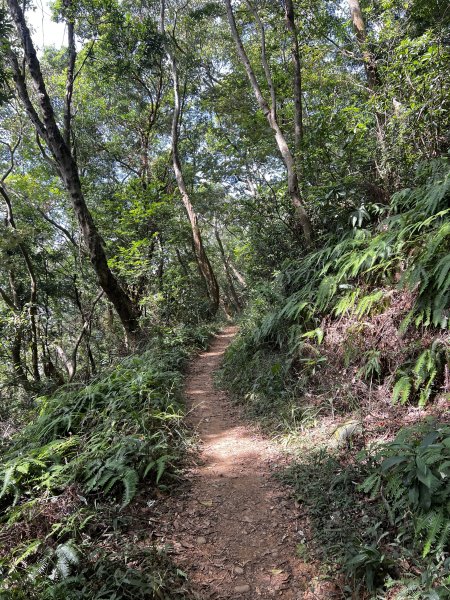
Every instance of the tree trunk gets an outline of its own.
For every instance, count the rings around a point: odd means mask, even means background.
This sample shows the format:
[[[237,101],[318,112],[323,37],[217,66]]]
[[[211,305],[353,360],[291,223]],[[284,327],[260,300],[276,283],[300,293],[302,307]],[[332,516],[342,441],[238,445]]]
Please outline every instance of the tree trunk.
[[[372,94],[376,93],[381,83],[376,58],[370,50],[368,45],[366,29],[360,5],[359,0],[348,0],[357,41],[362,55],[369,90]],[[375,117],[376,138],[382,158],[382,165],[380,168],[375,160],[375,167],[384,183],[385,193],[388,193],[389,187],[389,170],[386,165],[386,161],[387,151],[385,137],[385,115],[376,110]]]
[[[33,377],[36,382],[40,381],[37,326],[36,320],[37,310],[37,281],[32,262],[27,249],[22,243],[17,243],[23,257],[30,280],[30,291],[29,306],[28,310],[31,334],[31,342],[32,364]],[[17,230],[13,212],[12,204],[8,193],[2,181],[0,184],[0,194],[4,199],[6,206],[6,220],[8,224],[12,229]],[[22,334],[21,332],[18,339],[21,340]]]
[[[64,109],[64,129],[63,134],[64,140],[68,148],[71,148],[71,136],[72,126],[71,128],[72,112],[71,108],[74,83],[74,76],[76,60],[76,55],[75,32],[73,16],[71,13],[72,5],[71,0],[64,0],[64,6],[66,14],[66,23],[68,39],[68,62],[66,84],[66,89]]]
[[[22,10],[17,0],[8,0],[9,9],[23,46],[26,63],[38,96],[42,117],[42,121],[34,108],[28,93],[24,76],[21,71],[16,57],[10,53],[11,64],[18,93],[29,115],[39,134],[46,142],[58,167],[59,173],[69,194],[71,202],[86,244],[91,262],[96,272],[100,286],[117,311],[122,324],[128,336],[133,337],[139,332],[138,311],[109,268],[101,237],[98,232],[84,198],[77,165],[69,147],[64,139],[56,122],[52,105],[46,89],[39,62]]]
[[[31,391],[31,386],[23,367],[21,355],[22,337],[22,326],[20,323],[20,317],[16,326],[13,340],[11,346],[11,356],[14,373],[14,376],[22,387],[27,392]]]
[[[245,290],[247,288],[247,284],[243,276],[242,275],[236,268],[231,261],[228,261],[229,266],[234,275],[239,282]]]
[[[220,292],[216,277],[204,247],[200,229],[198,225],[198,218],[192,205],[187,188],[185,183],[178,151],[179,128],[181,109],[178,73],[176,59],[169,47],[166,53],[171,65],[173,81],[174,101],[174,109],[172,118],[171,133],[172,161],[178,188],[191,226],[193,247],[200,274],[204,281],[211,303],[212,313],[215,314],[219,308],[220,296]],[[165,0],[160,0],[160,13],[159,30],[162,35],[165,35],[165,11],[166,7]],[[177,255],[179,259],[181,258],[177,249]]]
[[[228,259],[227,259],[222,242],[217,227],[214,228],[215,235],[218,245],[224,268],[228,284],[232,298],[237,310],[241,311],[243,306],[235,288]]]
[[[291,52],[294,69],[294,104],[295,108],[294,115],[294,135],[296,152],[300,152],[300,148],[303,138],[303,119],[302,96],[301,64],[297,28],[295,22],[295,14],[292,0],[285,0],[285,13],[286,25],[292,37],[292,48]]]
[[[175,57],[169,53],[172,70],[174,93],[174,109],[172,121],[172,159],[175,176],[185,210],[188,216],[191,227],[194,250],[200,273],[205,283],[211,303],[213,315],[219,309],[220,292],[216,277],[204,247],[200,229],[198,223],[198,218],[190,200],[189,194],[185,183],[178,151],[178,146],[180,110],[180,98],[177,66]]]
[[[377,65],[375,57],[368,48],[367,37],[365,25],[360,6],[359,0],[348,0],[353,24],[355,30],[357,41],[362,53],[366,73],[369,87],[373,93],[380,82]]]
[[[30,381],[28,379],[22,360],[21,350],[22,348],[23,326],[21,318],[21,312],[22,308],[16,286],[14,273],[10,270],[9,275],[9,280],[12,297],[9,297],[0,287],[0,294],[2,298],[15,313],[14,322],[14,336],[11,345],[11,355],[14,377],[26,392],[30,392],[32,388]]]
[[[302,229],[307,247],[312,244],[313,234],[312,227],[304,206],[300,192],[295,162],[285,137],[279,125],[276,113],[275,92],[271,78],[265,54],[265,48],[264,29],[258,16],[257,18],[262,38],[262,61],[272,100],[272,106],[270,106],[264,97],[247,55],[238,31],[231,5],[231,0],[225,0],[230,29],[237,48],[238,54],[245,69],[252,88],[260,108],[266,117],[275,137],[276,142],[286,168],[288,176],[288,190],[296,219]],[[253,12],[257,16],[256,10],[252,8]]]

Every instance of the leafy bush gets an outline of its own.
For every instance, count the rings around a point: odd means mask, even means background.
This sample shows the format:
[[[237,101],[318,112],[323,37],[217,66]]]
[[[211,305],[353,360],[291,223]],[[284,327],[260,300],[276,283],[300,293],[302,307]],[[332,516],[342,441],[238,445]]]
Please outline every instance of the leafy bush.
[[[348,575],[363,579],[370,591],[386,583],[391,588],[396,587],[398,591],[396,598],[417,598],[444,599],[450,596],[450,485],[450,425],[434,425],[428,421],[424,424],[401,430],[395,440],[377,447],[374,453],[362,453],[360,459],[364,469],[369,469],[370,473],[359,486],[359,490],[370,495],[371,502],[376,502],[381,515],[380,520],[372,523],[368,530],[382,528],[371,545],[361,541],[352,545],[345,566]],[[398,578],[391,572],[388,578],[386,566],[396,566],[401,562],[408,564],[409,576]],[[421,578],[411,576],[415,572],[422,572]]]
[[[445,425],[432,427],[428,424],[419,428],[402,429],[395,440],[378,448],[371,459],[375,464],[375,470],[360,487],[364,492],[370,493],[372,498],[381,494],[387,503],[391,522],[404,528],[412,527],[414,534],[414,544],[420,547],[423,558],[432,553],[437,557],[447,548],[450,538],[450,427]],[[407,514],[411,519],[404,519]]]
[[[334,573],[341,570],[349,583],[347,591],[365,598],[368,591],[373,598],[385,597],[381,589],[395,590],[395,599],[424,598],[439,600],[450,597],[450,426],[427,422],[402,430],[394,441],[376,446],[373,450],[360,452],[357,461],[349,464],[346,456],[328,452],[324,449],[310,451],[279,476],[292,487],[294,498],[305,507],[308,518],[307,547],[310,552]]]

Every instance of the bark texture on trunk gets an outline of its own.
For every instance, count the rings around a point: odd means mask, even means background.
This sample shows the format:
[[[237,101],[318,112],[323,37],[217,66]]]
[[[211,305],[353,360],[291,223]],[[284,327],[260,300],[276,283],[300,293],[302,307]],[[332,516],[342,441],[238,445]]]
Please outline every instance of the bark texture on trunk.
[[[348,0],[353,24],[358,44],[362,54],[369,87],[373,92],[380,83],[376,59],[368,46],[366,29],[360,5],[359,0]]]
[[[225,0],[226,9],[232,35],[235,42],[238,54],[243,65],[257,101],[273,132],[280,153],[286,168],[288,177],[288,190],[297,221],[301,227],[307,247],[312,244],[313,234],[312,227],[301,196],[295,160],[279,124],[276,113],[275,92],[271,78],[266,56],[264,30],[261,20],[257,17],[258,26],[261,32],[262,42],[262,61],[272,100],[271,107],[264,97],[238,31],[230,0]],[[250,5],[256,17],[257,11]]]
[[[294,69],[294,105],[295,109],[294,114],[294,135],[296,152],[299,152],[303,137],[303,117],[302,94],[301,62],[297,28],[295,22],[295,14],[292,0],[285,0],[285,13],[286,25],[292,37],[292,48],[291,52]]]
[[[41,71],[40,64],[21,8],[17,0],[7,0],[11,16],[16,26],[24,51],[25,60],[38,98],[42,116],[42,121],[35,109],[27,91],[25,79],[21,71],[16,57],[10,54],[11,64],[18,93],[29,115],[39,134],[45,141],[52,154],[69,195],[89,254],[90,260],[96,272],[100,286],[115,308],[128,336],[134,337],[139,330],[138,317],[138,310],[117,280],[108,265],[103,243],[84,198],[77,165],[69,147],[59,129]],[[70,133],[65,132],[66,140],[70,138]]]
[[[205,283],[211,303],[212,311],[215,314],[219,308],[220,292],[217,280],[215,274],[204,247],[197,215],[191,202],[183,174],[178,149],[179,129],[180,111],[181,109],[178,74],[176,60],[174,56],[169,53],[169,59],[171,63],[174,92],[174,108],[172,122],[172,157],[174,173],[181,196],[191,227],[194,250],[200,273]]]

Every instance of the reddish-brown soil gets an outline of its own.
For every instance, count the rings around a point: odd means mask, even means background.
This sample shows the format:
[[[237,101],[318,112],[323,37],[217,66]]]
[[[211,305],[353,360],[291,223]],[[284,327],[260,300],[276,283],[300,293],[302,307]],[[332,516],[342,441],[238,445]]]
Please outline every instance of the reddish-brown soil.
[[[333,598],[332,586],[316,577],[317,567],[303,562],[297,555],[304,539],[298,512],[287,491],[271,477],[272,470],[283,460],[274,445],[241,419],[237,408],[231,405],[225,394],[214,387],[213,377],[235,332],[235,328],[229,327],[215,337],[208,351],[198,356],[191,364],[186,385],[186,399],[190,410],[188,420],[198,433],[200,444],[199,458],[196,465],[188,474],[189,484],[185,492],[164,502],[161,539],[173,548],[175,561],[188,577],[195,596],[200,599],[265,599],[277,597],[291,599]]]

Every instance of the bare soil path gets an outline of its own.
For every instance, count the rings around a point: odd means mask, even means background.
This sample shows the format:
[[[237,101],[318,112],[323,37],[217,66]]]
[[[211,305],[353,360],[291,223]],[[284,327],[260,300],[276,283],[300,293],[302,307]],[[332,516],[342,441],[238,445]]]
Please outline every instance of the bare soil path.
[[[163,524],[163,539],[173,547],[177,564],[187,573],[195,595],[200,599],[266,599],[278,597],[289,599],[332,598],[333,594],[321,594],[316,586],[312,592],[311,583],[316,571],[315,567],[302,562],[296,555],[297,545],[303,541],[297,509],[287,496],[287,492],[271,478],[271,468],[282,460],[273,444],[241,420],[237,408],[231,405],[225,394],[214,387],[213,376],[219,367],[225,351],[236,332],[236,328],[228,327],[215,337],[209,350],[195,358],[190,367],[186,385],[186,398],[190,409],[189,422],[198,431],[201,449],[198,463],[189,474],[189,489],[164,503]]]

